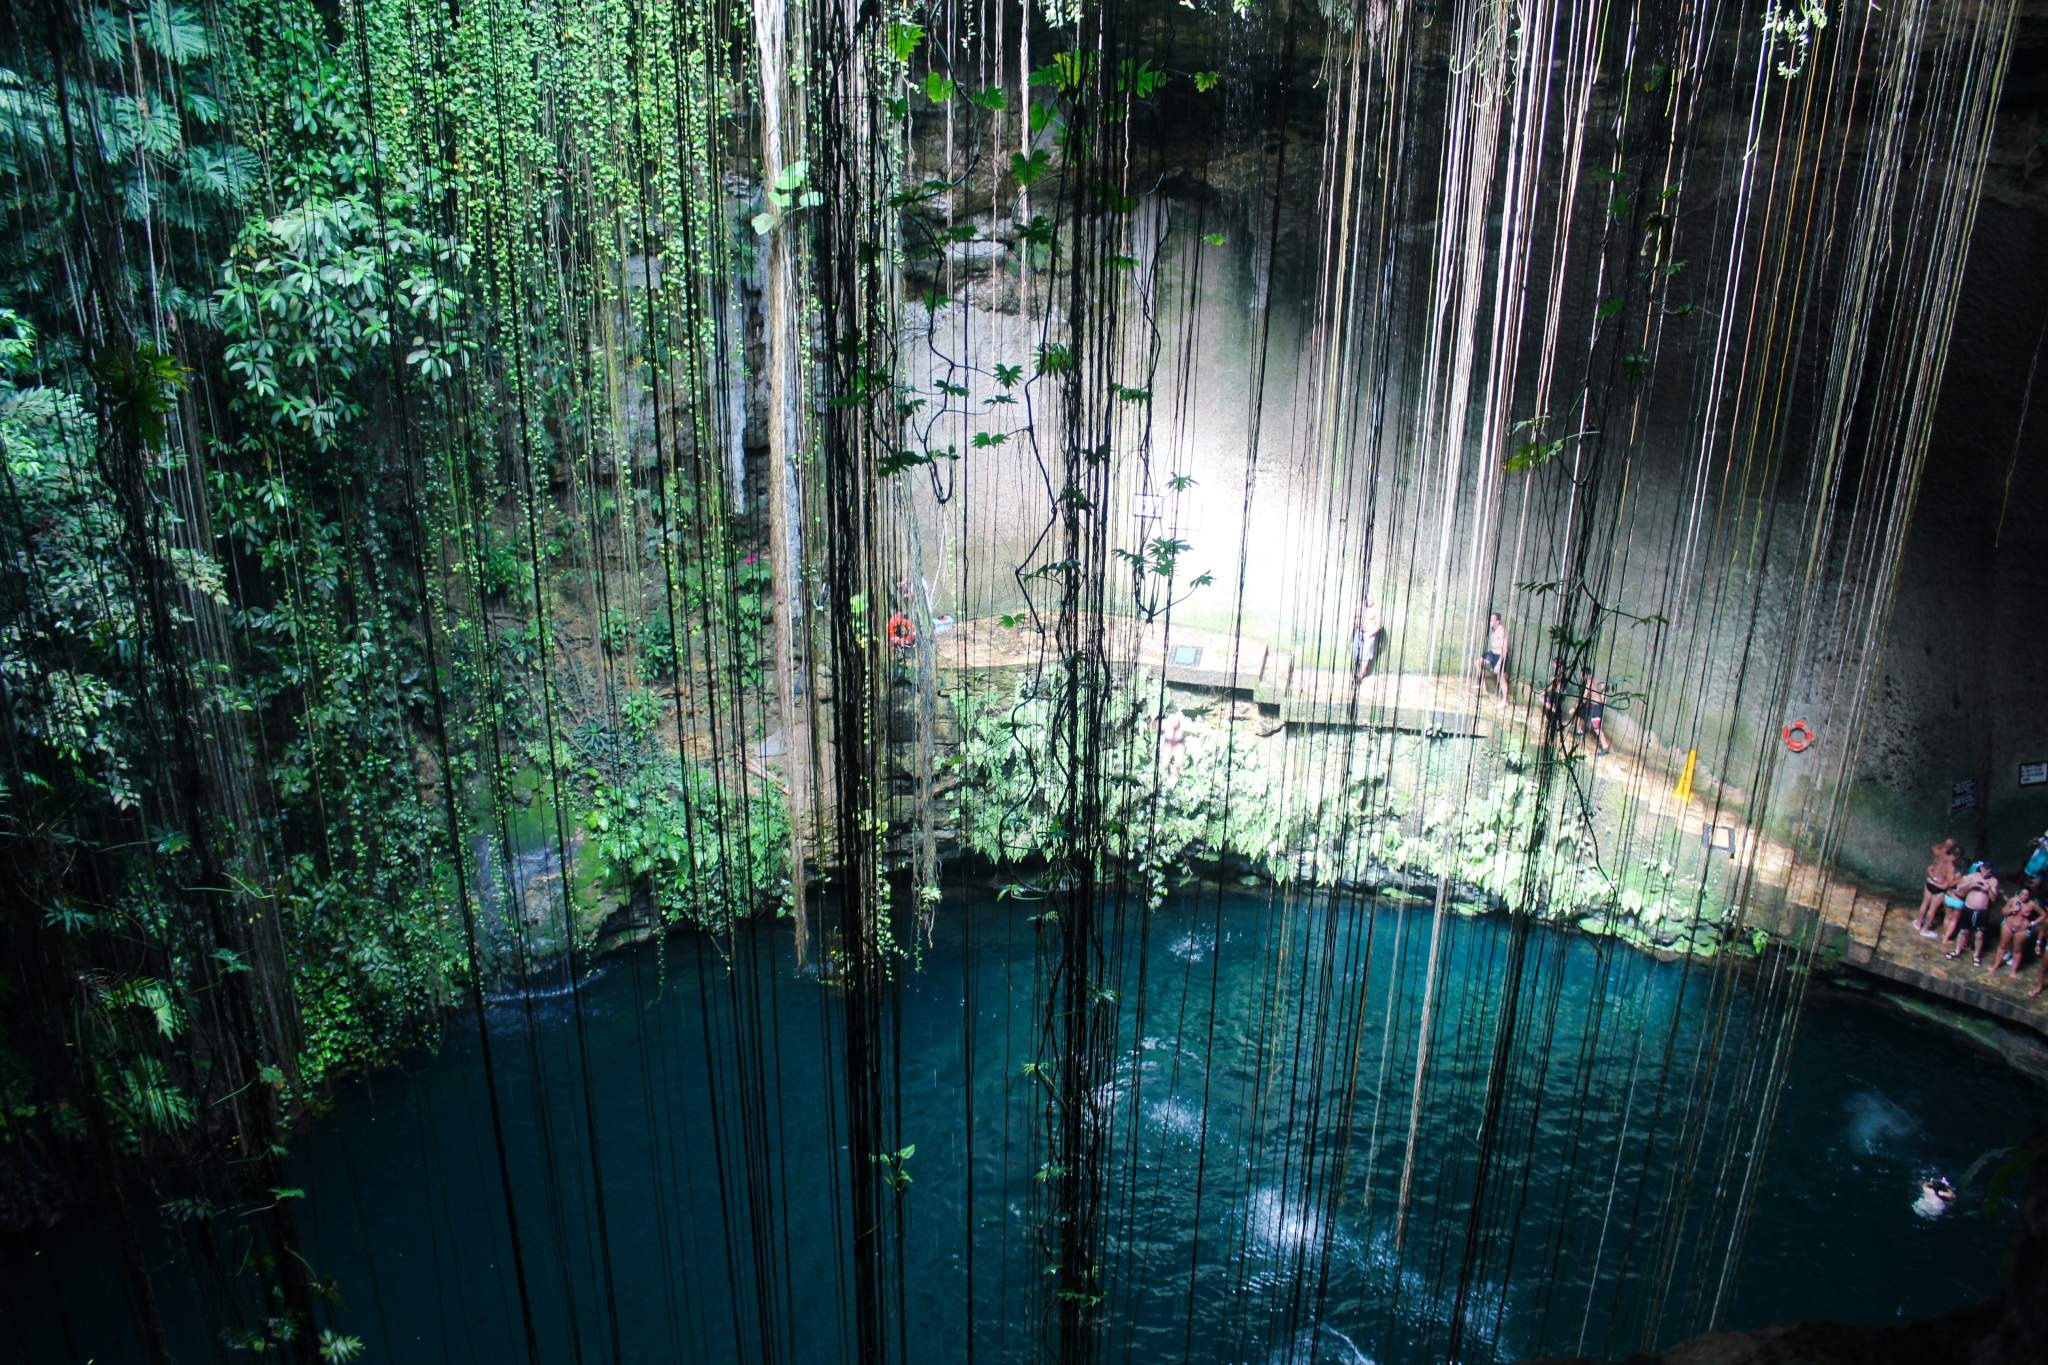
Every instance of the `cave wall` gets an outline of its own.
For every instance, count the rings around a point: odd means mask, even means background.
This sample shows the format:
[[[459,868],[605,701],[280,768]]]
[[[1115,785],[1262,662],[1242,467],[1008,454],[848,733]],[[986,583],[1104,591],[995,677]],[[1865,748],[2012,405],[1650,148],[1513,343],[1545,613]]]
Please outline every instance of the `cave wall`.
[[[1815,526],[1831,502],[1845,521],[1862,515],[1854,479],[1871,452],[1851,452],[1843,488],[1817,492],[1812,451],[1829,337],[1828,298],[1807,301],[1774,442],[1743,439],[1732,415],[1704,436],[1700,420],[1740,158],[1725,154],[1741,114],[1731,91],[1683,188],[1673,238],[1697,312],[1666,324],[1653,374],[1602,439],[1592,579],[1611,607],[1669,625],[1613,619],[1599,643],[1597,673],[1634,698],[1611,713],[1616,736],[1677,763],[1699,750],[1702,800],[1724,800],[1812,850],[1832,826],[1834,861],[1860,880],[1904,889],[1917,881],[1921,848],[1946,831],[2001,857],[2048,820],[2048,788],[2018,789],[2017,763],[2048,756],[2030,625],[2047,575],[2039,437],[2019,432],[2020,405],[2048,301],[2038,262],[2048,217],[2024,194],[1993,197],[1979,214],[1917,515],[1908,532],[1887,639],[1869,664],[1863,702],[1843,688],[1864,660],[1857,634],[1871,548]],[[1437,247],[1432,173],[1416,173],[1390,242],[1385,286],[1369,300],[1390,349],[1383,364],[1356,365],[1334,409],[1318,410],[1318,369],[1333,353],[1313,324],[1324,260],[1319,215],[1321,119],[1312,93],[1286,115],[1287,146],[1247,137],[1200,145],[1200,118],[1154,149],[1176,172],[1124,226],[1126,321],[1110,377],[1153,395],[1120,410],[1110,437],[1114,544],[1135,554],[1161,534],[1183,541],[1172,618],[1186,627],[1243,633],[1293,651],[1298,667],[1345,668],[1352,603],[1367,580],[1388,610],[1382,669],[1458,672],[1477,651],[1489,605],[1510,615],[1517,677],[1545,671],[1550,603],[1518,585],[1561,577],[1572,532],[1568,459],[1527,474],[1503,473],[1506,450],[1481,448],[1476,383],[1463,437],[1417,446],[1430,259]],[[970,178],[935,210],[982,230],[911,281],[911,303],[899,345],[913,390],[936,397],[942,381],[968,390],[923,439],[959,455],[907,476],[895,497],[900,543],[931,589],[933,610],[965,619],[1026,610],[1028,572],[1063,555],[1052,508],[1063,479],[1056,385],[1040,381],[1027,404],[1001,405],[996,365],[1023,365],[1062,333],[1063,300],[1051,298],[1013,224],[1015,187]],[[1583,269],[1564,282],[1565,315],[1589,314],[1598,302]],[[1809,718],[1823,742],[1803,756],[1784,751],[1779,728]],[[914,143],[927,172],[950,164],[933,124]],[[1424,118],[1411,133],[1411,154],[1428,160],[1438,131]],[[1113,581],[1110,611],[1138,611],[1148,599]],[[1953,783],[1974,780],[1979,807],[1951,814]],[[1518,391],[1506,406],[1517,417],[1533,412],[1533,395]],[[2024,108],[2007,143],[2037,136]],[[1149,492],[1159,516],[1135,515]]]

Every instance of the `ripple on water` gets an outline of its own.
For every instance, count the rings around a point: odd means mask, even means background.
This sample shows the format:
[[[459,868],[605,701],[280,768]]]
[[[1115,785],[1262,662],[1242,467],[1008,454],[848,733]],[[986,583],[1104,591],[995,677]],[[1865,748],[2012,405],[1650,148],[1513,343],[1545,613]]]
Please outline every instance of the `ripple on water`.
[[[1391,1230],[1374,1235],[1370,1246],[1363,1249],[1358,1259],[1375,1291],[1411,1340],[1420,1341],[1426,1336],[1443,1342],[1455,1314],[1456,1296],[1455,1274],[1436,1284],[1418,1269],[1403,1266],[1393,1247]],[[1473,1283],[1468,1293],[1464,1313],[1464,1335],[1482,1349],[1465,1353],[1483,1359],[1515,1359],[1520,1353],[1503,1348],[1496,1331],[1498,1322],[1514,1317],[1513,1296],[1497,1278]]]
[[[1361,1349],[1353,1339],[1342,1331],[1326,1325],[1301,1330],[1292,1340],[1277,1345],[1268,1359],[1268,1365],[1376,1365],[1375,1361]]]
[[[1244,1280],[1248,1288],[1258,1290],[1285,1286],[1304,1273],[1313,1274],[1325,1256],[1354,1261],[1360,1251],[1356,1240],[1339,1229],[1330,1229],[1322,1209],[1298,1196],[1268,1186],[1253,1191],[1246,1202],[1244,1217],[1245,1254],[1251,1263]]]
[[[1248,1245],[1255,1250],[1291,1252],[1320,1242],[1324,1220],[1319,1211],[1305,1206],[1302,1200],[1269,1187],[1254,1190],[1247,1202],[1246,1223]]]
[[[1864,1090],[1850,1096],[1847,1104],[1849,1141],[1854,1150],[1867,1154],[1875,1154],[1892,1149],[1898,1140],[1911,1136],[1919,1125],[1905,1109],[1875,1090]]]
[[[1200,1143],[1203,1129],[1203,1112],[1199,1105],[1178,1096],[1167,1096],[1148,1105],[1148,1121],[1171,1138],[1190,1145]]]

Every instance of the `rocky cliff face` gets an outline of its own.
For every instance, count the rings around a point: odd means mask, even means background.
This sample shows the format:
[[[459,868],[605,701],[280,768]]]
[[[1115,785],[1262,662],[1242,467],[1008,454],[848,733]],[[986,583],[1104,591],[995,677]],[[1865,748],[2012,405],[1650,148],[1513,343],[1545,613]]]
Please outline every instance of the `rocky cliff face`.
[[[1602,672],[1643,697],[1609,718],[1627,740],[1678,760],[1699,749],[1703,791],[1779,814],[1779,834],[1811,833],[1839,801],[1833,859],[1869,885],[1911,886],[1917,850],[1948,831],[2000,858],[2048,819],[2048,786],[2020,788],[2018,763],[2048,757],[2048,729],[2027,644],[2048,582],[2048,474],[2039,459],[2048,392],[2029,385],[2048,314],[2048,121],[2048,4],[2028,0],[2022,9],[1918,507],[1905,541],[1889,643],[1873,663],[1858,735],[1834,679],[1849,657],[1853,595],[1883,588],[1860,568],[1879,545],[1832,545],[1820,567],[1841,589],[1801,602],[1816,509],[1814,448],[1828,363],[1832,298],[1817,293],[1792,331],[1768,448],[1742,449],[1733,416],[1701,431],[1724,278],[1738,256],[1727,226],[1738,198],[1784,196],[1854,167],[1882,123],[1859,124],[1822,163],[1771,160],[1746,132],[1757,47],[1747,8],[1727,7],[1667,231],[1675,267],[1657,354],[1626,443],[1607,447],[1613,525],[1599,570],[1623,611],[1672,620],[1669,631],[1614,629],[1599,647]],[[1138,47],[1174,69],[1220,72],[1213,91],[1170,80],[1134,129],[1135,181],[1145,186],[1125,244],[1147,327],[1129,329],[1116,380],[1153,394],[1150,446],[1126,452],[1116,496],[1133,512],[1149,499],[1187,548],[1182,567],[1218,580],[1176,608],[1177,621],[1257,636],[1334,667],[1346,654],[1344,603],[1370,580],[1390,607],[1384,667],[1442,672],[1463,666],[1475,603],[1503,604],[1524,628],[1515,645],[1524,672],[1542,666],[1541,607],[1515,585],[1550,578],[1566,526],[1552,471],[1504,479],[1476,421],[1447,481],[1448,451],[1424,447],[1417,415],[1432,381],[1426,352],[1445,221],[1438,200],[1457,40],[1437,5],[1411,5],[1399,172],[1355,189],[1349,217],[1330,208],[1343,174],[1330,123],[1334,29],[1313,9],[1239,26],[1165,5],[1139,27]],[[906,499],[912,551],[946,611],[964,619],[1021,609],[1023,573],[1049,559],[1044,461],[997,407],[996,366],[1023,364],[1061,327],[1060,305],[1020,231],[1018,188],[948,110],[918,113],[912,156],[916,172],[957,182],[926,206],[933,226],[971,226],[974,238],[912,267],[902,356],[916,389],[963,384],[967,417],[938,439],[958,443],[967,477],[943,498],[915,488]],[[1318,314],[1341,221],[1371,237],[1357,317],[1380,319],[1376,354],[1349,353],[1361,415],[1344,428],[1319,426],[1317,368],[1334,343]],[[1578,217],[1565,244],[1538,222],[1530,251],[1594,257],[1605,221]],[[1561,316],[1582,319],[1602,303],[1594,271],[1571,270],[1559,286]],[[1860,517],[1854,463],[1886,457],[1859,424],[1835,514]],[[1824,728],[1819,750],[1794,763],[1778,751],[1781,725],[1803,715]],[[1603,130],[1621,115],[1621,81],[1594,90],[1585,123]],[[1534,187],[1540,219],[1571,186],[1546,168]],[[1539,401],[1523,365],[1505,409],[1527,417]],[[1496,195],[1484,247],[1496,265],[1504,218]],[[1831,762],[1853,738],[1861,761],[1838,782]],[[1384,7],[1351,7],[1361,24],[1385,23]],[[1950,810],[1960,783],[1972,784],[1976,805]],[[1884,268],[1909,275],[1923,264],[1902,254]],[[1163,493],[1169,475],[1193,480],[1183,494]],[[1710,555],[1688,559],[1704,523]],[[1534,322],[1512,344],[1537,345]],[[1043,207],[1058,177],[1032,191]],[[1774,686],[1789,660],[1789,696]]]

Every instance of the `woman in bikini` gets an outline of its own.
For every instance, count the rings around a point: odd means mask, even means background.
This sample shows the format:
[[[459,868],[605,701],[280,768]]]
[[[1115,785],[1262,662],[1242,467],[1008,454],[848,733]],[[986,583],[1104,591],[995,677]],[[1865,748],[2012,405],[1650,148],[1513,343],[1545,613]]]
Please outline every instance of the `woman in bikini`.
[[[1932,859],[1926,870],[1922,902],[1915,926],[1922,937],[1933,938],[1938,936],[1944,895],[1959,878],[1955,861],[1961,845],[1952,837],[1935,844],[1930,851]]]
[[[2020,961],[2025,949],[2040,934],[2043,911],[2028,888],[2023,887],[2011,896],[2004,908],[1997,954],[1994,961],[1994,971],[2010,957],[2009,975],[2016,980],[2019,975]]]
[[[1966,942],[1970,945],[1974,965],[1981,967],[1984,935],[1992,922],[1992,900],[2000,888],[1994,870],[1987,863],[1980,862],[1949,891],[1946,899],[1953,902],[1960,894],[1962,909],[1950,911],[1955,928],[1954,949],[1946,955],[1951,959],[1960,958]]]

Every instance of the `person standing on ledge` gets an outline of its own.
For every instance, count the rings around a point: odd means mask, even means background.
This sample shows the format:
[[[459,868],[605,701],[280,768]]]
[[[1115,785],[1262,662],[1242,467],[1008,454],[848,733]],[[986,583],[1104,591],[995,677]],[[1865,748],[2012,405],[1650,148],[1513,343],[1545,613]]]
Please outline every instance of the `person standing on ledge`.
[[[1362,594],[1354,614],[1354,681],[1360,681],[1370,675],[1375,661],[1379,638],[1384,628],[1383,612],[1367,588]]]
[[[2007,900],[2002,913],[1999,936],[1992,971],[2009,964],[2009,976],[2016,981],[2019,976],[2022,957],[2027,947],[2034,942],[2041,928],[2043,910],[2035,901],[2030,890],[2024,885]]]
[[[1487,691],[1487,676],[1490,672],[1498,681],[1501,707],[1505,710],[1508,704],[1508,678],[1507,671],[1508,635],[1501,613],[1490,611],[1487,638],[1487,648],[1478,661],[1478,693],[1483,696]]]
[[[1952,911],[1956,926],[1953,950],[1945,956],[1956,960],[1968,948],[1972,954],[1973,964],[1981,967],[1985,932],[1993,924],[1992,899],[1998,895],[2000,889],[1995,869],[1979,860],[1951,891],[1947,899],[1962,897],[1963,907],[1959,913]]]
[[[2024,878],[2030,881],[2041,879],[2048,874],[2048,831],[2033,840],[2023,873]]]
[[[1590,733],[1597,743],[1599,755],[1607,754],[1611,747],[1605,736],[1603,722],[1605,694],[1604,684],[1594,678],[1590,667],[1582,667],[1580,677],[1581,699],[1577,716],[1577,724],[1581,734]]]
[[[1956,839],[1949,836],[1930,848],[1932,860],[1926,869],[1922,902],[1915,927],[1923,938],[1939,938],[1944,897],[1960,878],[1955,862],[1961,853],[1961,846]]]

